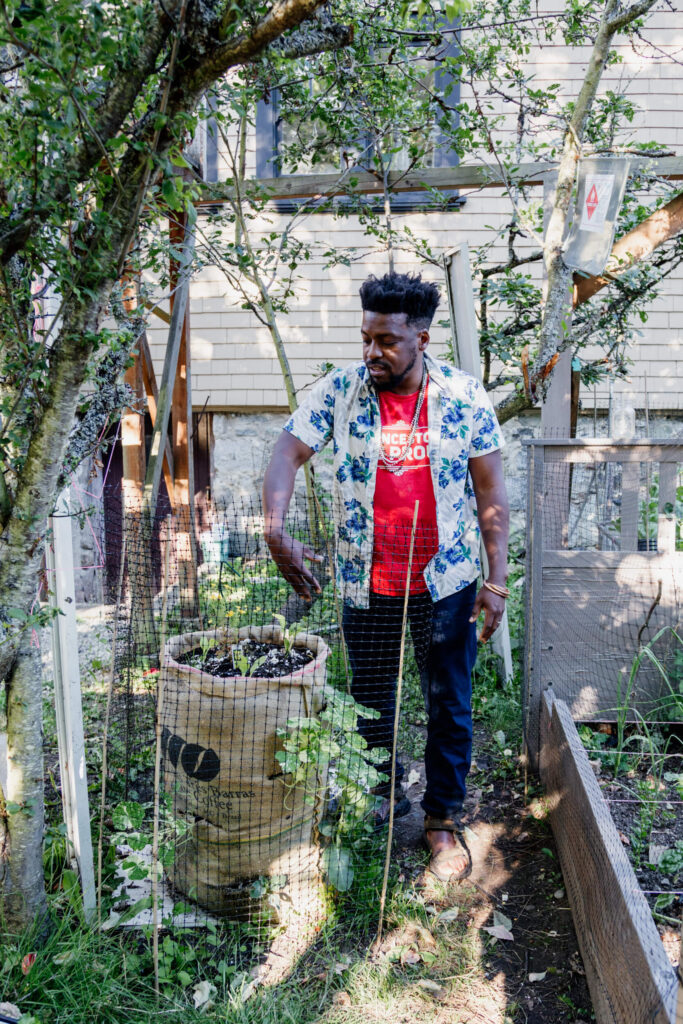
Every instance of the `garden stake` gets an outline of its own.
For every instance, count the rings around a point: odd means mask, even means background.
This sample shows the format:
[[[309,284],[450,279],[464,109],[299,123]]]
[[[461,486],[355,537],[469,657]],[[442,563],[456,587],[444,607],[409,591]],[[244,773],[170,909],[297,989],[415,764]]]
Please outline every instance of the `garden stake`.
[[[162,607],[161,642],[159,664],[159,679],[157,695],[154,783],[152,863],[152,917],[153,939],[154,983],[155,995],[159,997],[159,946],[158,923],[158,866],[159,828],[159,806],[162,717],[164,688],[164,653],[166,636],[170,541],[170,516],[165,520],[166,532],[164,552],[164,567],[162,585]]]
[[[333,590],[333,596],[338,626],[340,633],[341,644],[347,692],[351,694],[351,687],[348,660],[348,654],[345,641],[343,627],[343,619],[339,602],[339,598],[336,583],[336,575],[333,558],[333,553],[321,506],[315,489],[314,487],[313,493],[320,522],[322,525],[322,531],[326,546],[328,560],[328,564],[330,568]]]
[[[380,901],[379,919],[376,939],[373,947],[378,952],[381,940],[388,883],[393,832],[395,793],[397,745],[402,687],[406,629],[415,533],[416,529],[420,501],[416,500],[409,548],[408,565],[404,601],[398,675],[397,683],[392,751],[389,803],[389,816],[387,842],[383,880]]]
[[[102,770],[99,830],[97,858],[97,891],[98,929],[102,924],[102,908],[101,904],[102,888],[102,873],[103,839],[108,761],[108,731],[115,675],[117,631],[125,565],[127,536],[124,531],[122,544],[119,577],[117,591],[113,629],[111,662],[109,675],[103,733]]]

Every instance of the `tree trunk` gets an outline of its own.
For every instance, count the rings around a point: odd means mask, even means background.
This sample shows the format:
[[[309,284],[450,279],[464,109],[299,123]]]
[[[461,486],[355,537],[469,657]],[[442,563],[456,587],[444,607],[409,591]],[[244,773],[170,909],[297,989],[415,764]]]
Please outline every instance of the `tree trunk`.
[[[11,932],[19,932],[43,918],[47,912],[42,859],[44,820],[41,668],[37,649],[31,646],[31,633],[25,632],[12,672],[6,684],[7,698],[7,781],[4,794],[0,791],[1,816],[0,821],[0,891],[2,924]]]

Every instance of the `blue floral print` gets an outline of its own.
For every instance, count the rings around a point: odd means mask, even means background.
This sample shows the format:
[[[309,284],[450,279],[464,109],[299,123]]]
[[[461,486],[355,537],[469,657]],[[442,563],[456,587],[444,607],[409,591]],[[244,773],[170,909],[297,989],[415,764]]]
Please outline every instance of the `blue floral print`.
[[[284,427],[316,453],[332,439],[334,460],[333,508],[337,511],[336,538],[337,582],[344,601],[362,608],[368,605],[374,534],[372,510],[379,453],[379,407],[376,394],[363,363],[336,370],[316,382],[304,402]],[[428,393],[429,455],[436,500],[439,549],[424,571],[425,582],[434,601],[466,587],[480,571],[478,555],[480,540],[475,500],[468,469],[469,460],[501,448],[504,442],[486,391],[474,377],[425,356],[430,379]]]

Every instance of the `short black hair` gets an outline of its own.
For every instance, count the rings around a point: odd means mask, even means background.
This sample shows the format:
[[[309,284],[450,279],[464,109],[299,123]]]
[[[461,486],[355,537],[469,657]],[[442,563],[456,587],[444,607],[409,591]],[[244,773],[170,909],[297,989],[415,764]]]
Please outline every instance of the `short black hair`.
[[[397,313],[406,313],[406,323],[419,325],[423,330],[429,327],[440,300],[440,290],[435,284],[424,281],[420,274],[402,274],[391,272],[380,278],[371,275],[363,284],[360,289],[361,306],[364,311],[386,314]]]

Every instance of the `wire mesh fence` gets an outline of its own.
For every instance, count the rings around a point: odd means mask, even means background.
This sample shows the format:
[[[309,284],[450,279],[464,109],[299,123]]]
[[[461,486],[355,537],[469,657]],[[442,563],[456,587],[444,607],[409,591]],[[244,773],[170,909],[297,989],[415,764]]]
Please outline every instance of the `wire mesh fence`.
[[[139,513],[105,513],[106,606],[117,625],[106,736],[107,835],[115,840],[124,879],[112,924],[149,921],[149,869],[158,856],[151,839],[155,754],[158,738],[160,758],[158,859],[163,868],[161,913],[181,924],[214,915],[249,923],[259,931],[314,920],[323,914],[331,892],[363,894],[363,900],[378,900],[386,845],[399,662],[404,647],[407,674],[422,681],[428,701],[433,605],[420,571],[438,548],[433,529],[396,524],[374,539],[374,549],[384,553],[364,569],[335,556],[334,524],[348,530],[349,510],[327,509],[299,494],[291,507],[284,533],[295,554],[302,545],[315,551],[320,561],[309,563],[320,585],[310,604],[297,596],[279,571],[268,547],[260,501],[253,499],[205,508],[194,552],[183,516],[159,513],[150,526]],[[399,750],[395,773],[397,813],[401,813],[403,767]],[[362,572],[371,573],[368,608],[361,596]],[[407,599],[407,627],[403,629],[411,538],[414,549]],[[466,736],[462,759],[468,760],[471,736]]]
[[[553,809],[553,824],[598,1017],[607,1021],[656,1019],[677,983],[661,943],[667,929],[676,928],[683,894],[683,635],[681,625],[683,578],[683,493],[682,480],[683,446],[680,442],[549,441],[530,443],[524,710],[527,747],[538,763]],[[551,720],[542,714],[543,691],[550,689],[555,703]]]
[[[549,686],[568,704],[575,720],[614,721],[663,714],[672,697],[666,675],[680,677],[679,645],[683,584],[683,490],[681,472],[683,445],[675,442],[640,442],[634,443],[536,441],[529,445],[529,484],[527,570],[527,620],[530,627],[526,642],[525,705],[528,744],[536,752],[540,692]]]

